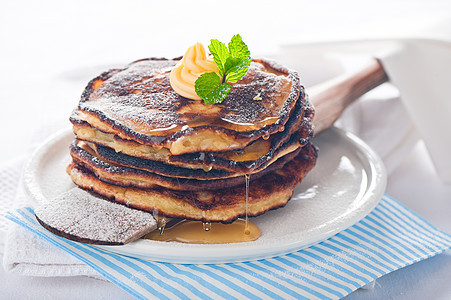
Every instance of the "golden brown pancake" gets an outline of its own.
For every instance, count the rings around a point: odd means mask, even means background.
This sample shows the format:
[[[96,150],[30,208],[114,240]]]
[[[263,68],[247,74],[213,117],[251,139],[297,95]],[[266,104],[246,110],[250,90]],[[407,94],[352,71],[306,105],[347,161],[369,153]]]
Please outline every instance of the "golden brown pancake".
[[[241,149],[257,139],[282,131],[291,114],[298,99],[303,103],[305,94],[297,73],[265,60],[253,60],[246,76],[234,84],[231,91],[222,103],[208,106],[201,101],[193,101],[180,96],[172,89],[169,80],[169,73],[178,60],[165,60],[145,59],[134,62],[124,69],[110,70],[93,79],[84,91],[76,113],[77,117],[102,132],[144,145],[167,149],[174,155],[203,151],[214,152]]]
[[[231,172],[252,173],[255,169],[263,167],[272,163],[275,155],[280,153],[279,147],[290,139],[296,134],[298,137],[300,146],[308,142],[313,134],[312,120],[314,112],[310,102],[305,98],[305,104],[301,101],[297,101],[295,110],[285,126],[284,130],[272,135],[266,139],[260,138],[246,146],[244,149],[221,152],[201,152],[178,155],[171,155],[167,148],[156,149],[153,147],[122,139],[117,136],[99,131],[85,122],[80,120],[76,114],[72,115],[71,120],[74,126],[74,132],[78,139],[95,143],[100,150],[104,146],[111,148],[118,152],[131,156],[165,163],[185,168],[210,170],[215,169],[226,170]]]
[[[222,152],[204,152],[190,153],[179,155],[170,155],[168,158],[170,163],[199,164],[210,168],[227,170],[242,173],[253,173],[262,169],[269,165],[281,156],[291,152],[309,142],[313,135],[313,130],[312,119],[314,115],[314,110],[309,101],[305,102],[303,116],[295,114],[287,123],[284,131],[273,134],[267,140],[261,138],[253,142],[241,150],[228,151]]]
[[[196,191],[220,189],[245,184],[244,174],[220,179],[209,179],[204,177],[213,177],[217,172],[213,171],[207,172],[200,170],[185,169],[178,167],[169,166],[165,164],[151,161],[150,166],[156,172],[130,167],[121,166],[98,155],[87,143],[75,140],[70,147],[70,151],[74,164],[89,170],[98,178],[102,181],[120,186],[129,187],[150,188],[163,187],[180,191]],[[262,176],[267,173],[277,170],[281,168],[298,154],[301,149],[297,148],[296,150],[288,154],[282,156],[272,164],[259,172],[252,174],[251,179],[254,180]],[[185,174],[186,178],[169,176],[172,173]],[[203,180],[195,179],[200,176]],[[137,160],[142,162],[142,159]],[[160,175],[164,173],[167,175]]]
[[[157,210],[160,215],[212,222],[230,222],[245,215],[246,211],[245,196],[245,185],[232,188],[219,189],[211,191],[176,191],[164,188],[145,189],[133,187],[123,187],[107,183],[100,180],[89,170],[72,163],[68,166],[67,171],[75,183],[82,188],[92,191],[119,203],[138,209],[151,212]],[[267,174],[253,181],[249,186],[248,215],[255,216],[272,209],[284,206],[290,198],[296,185],[300,183],[305,176],[315,165],[317,153],[315,148],[310,143],[303,147],[299,154],[282,168]]]

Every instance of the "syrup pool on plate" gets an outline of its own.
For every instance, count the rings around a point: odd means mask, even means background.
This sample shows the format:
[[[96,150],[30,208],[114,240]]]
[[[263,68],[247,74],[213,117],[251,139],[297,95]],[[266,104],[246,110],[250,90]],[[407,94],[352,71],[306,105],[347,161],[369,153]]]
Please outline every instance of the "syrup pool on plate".
[[[261,234],[259,228],[254,224],[248,221],[246,227],[246,220],[239,219],[230,224],[216,223],[211,223],[207,224],[200,221],[193,221],[185,220],[171,227],[164,230],[162,234],[157,230],[148,234],[143,238],[158,241],[172,242],[173,241],[185,243],[200,244],[213,244],[236,243],[253,241],[259,238]],[[208,231],[203,227],[208,226]]]

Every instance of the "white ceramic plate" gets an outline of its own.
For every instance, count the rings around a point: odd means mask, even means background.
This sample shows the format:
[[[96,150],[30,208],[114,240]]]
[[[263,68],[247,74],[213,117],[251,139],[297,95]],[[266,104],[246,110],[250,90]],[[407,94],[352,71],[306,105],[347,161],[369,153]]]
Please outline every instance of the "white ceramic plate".
[[[270,257],[296,251],[322,241],[351,226],[367,215],[378,203],[385,190],[386,174],[381,160],[366,144],[352,134],[333,128],[319,135],[313,142],[320,150],[316,167],[310,172],[302,183],[295,189],[293,197],[284,208],[268,212],[261,216],[250,219],[261,229],[262,235],[257,241],[243,243],[216,245],[185,244],[173,242],[161,242],[146,240],[139,240],[123,246],[98,246],[108,251],[148,260],[177,263],[217,263],[245,261]],[[54,197],[75,186],[64,171],[70,160],[68,147],[74,135],[68,128],[47,140],[34,154],[25,169],[24,180],[25,186],[30,195],[37,203]]]

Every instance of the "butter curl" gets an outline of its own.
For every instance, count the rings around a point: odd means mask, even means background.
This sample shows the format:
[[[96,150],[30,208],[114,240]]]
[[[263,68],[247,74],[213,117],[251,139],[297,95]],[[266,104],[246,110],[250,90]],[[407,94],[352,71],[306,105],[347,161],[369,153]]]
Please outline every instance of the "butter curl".
[[[183,57],[172,70],[170,74],[170,83],[175,92],[184,97],[194,100],[202,100],[195,92],[195,82],[200,75],[209,72],[214,72],[218,73],[218,69],[216,64],[211,57],[207,56],[204,46],[200,43],[196,43],[196,44],[188,48],[184,56]]]

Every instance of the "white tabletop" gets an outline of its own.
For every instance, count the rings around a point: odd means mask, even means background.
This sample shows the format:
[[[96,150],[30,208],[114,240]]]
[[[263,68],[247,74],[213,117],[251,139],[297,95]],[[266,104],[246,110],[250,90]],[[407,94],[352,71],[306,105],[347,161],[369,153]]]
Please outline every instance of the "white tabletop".
[[[0,80],[1,96],[0,125],[3,143],[0,149],[0,164],[5,163],[36,146],[35,135],[51,134],[55,127],[68,126],[68,117],[88,80],[106,68],[150,56],[179,56],[187,46],[198,40],[207,44],[210,38],[229,39],[234,33],[240,33],[256,55],[276,54],[288,44],[333,42],[337,41],[405,37],[451,38],[441,31],[430,31],[435,22],[443,22],[444,27],[451,28],[446,18],[451,16],[451,2],[445,1],[380,1],[373,5],[359,1],[323,1],[319,4],[296,1],[263,1],[256,2],[228,1],[221,14],[207,1],[173,1],[161,2],[129,1],[125,5],[118,1],[7,1],[0,3],[0,67]],[[444,184],[436,174],[424,144],[420,141],[389,175],[387,193],[413,210],[442,230],[451,234],[451,185]],[[409,299],[451,299],[451,252],[448,252],[394,272],[377,280],[375,287],[369,290],[360,290],[350,295],[349,299],[382,299],[386,298]],[[125,299],[129,296],[119,288],[110,283],[86,277],[54,278],[24,277],[7,273],[0,267],[0,289],[6,298],[23,299],[69,298],[76,299]]]

